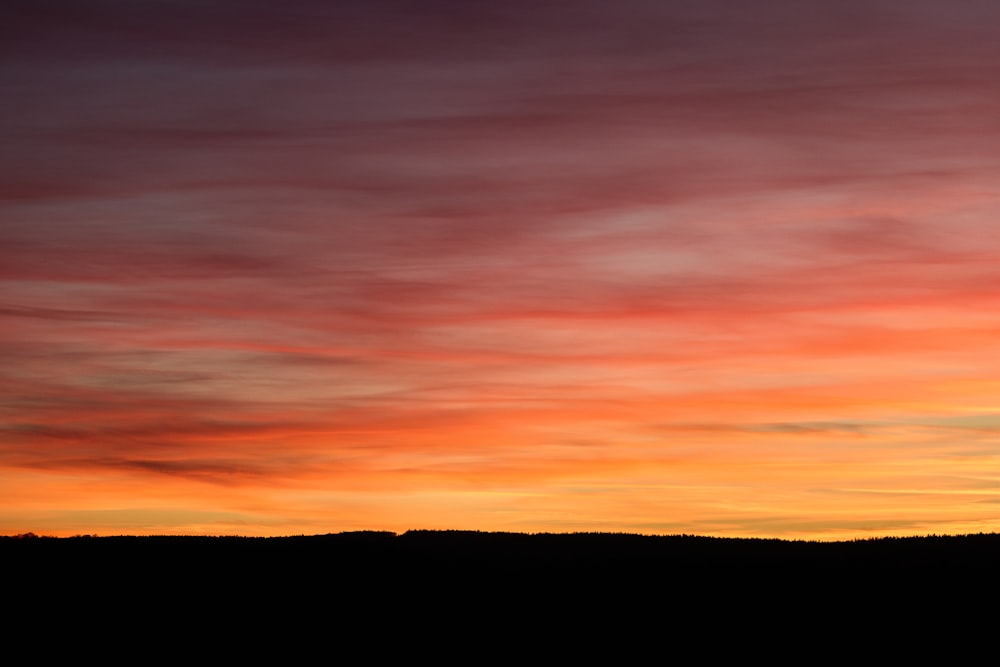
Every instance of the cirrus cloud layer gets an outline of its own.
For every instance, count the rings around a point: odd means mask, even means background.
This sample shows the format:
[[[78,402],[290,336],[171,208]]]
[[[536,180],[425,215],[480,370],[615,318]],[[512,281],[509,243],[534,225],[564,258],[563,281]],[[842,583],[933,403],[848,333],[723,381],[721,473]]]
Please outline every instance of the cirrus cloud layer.
[[[55,3],[12,2],[4,8],[0,122],[5,148],[0,211],[0,532],[286,534],[358,529],[463,528],[536,531],[601,530],[829,538],[861,535],[993,531],[1000,525],[1000,224],[1000,8],[989,2],[526,2],[145,2],[63,0]]]

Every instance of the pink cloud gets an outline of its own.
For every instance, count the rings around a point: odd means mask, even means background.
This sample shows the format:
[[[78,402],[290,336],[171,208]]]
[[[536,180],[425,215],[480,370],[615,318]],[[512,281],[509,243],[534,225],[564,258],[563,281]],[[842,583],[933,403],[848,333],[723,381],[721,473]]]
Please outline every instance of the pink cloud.
[[[167,505],[191,523],[198,494],[219,518],[266,531],[350,521],[348,507],[377,527],[421,516],[439,525],[503,516],[508,526],[606,526],[685,526],[717,531],[833,531],[872,522],[863,503],[922,485],[931,489],[895,529],[986,521],[954,499],[995,472],[979,449],[964,464],[927,419],[978,417],[992,410],[996,298],[998,127],[996,8],[990,3],[771,3],[765,11],[712,2],[684,6],[630,1],[610,12],[603,3],[426,4],[416,13],[395,2],[283,4],[215,1],[137,9],[126,2],[66,2],[47,9],[23,2],[4,9],[12,32],[0,78],[10,95],[0,114],[8,157],[0,194],[0,384],[0,477],[23,517],[45,517],[50,497],[77,532],[69,505],[87,512]],[[40,531],[0,512],[0,531]],[[900,472],[891,461],[910,455],[914,468]],[[862,437],[871,458],[850,449]],[[688,518],[656,516],[680,507]],[[803,513],[783,511],[794,498]]]

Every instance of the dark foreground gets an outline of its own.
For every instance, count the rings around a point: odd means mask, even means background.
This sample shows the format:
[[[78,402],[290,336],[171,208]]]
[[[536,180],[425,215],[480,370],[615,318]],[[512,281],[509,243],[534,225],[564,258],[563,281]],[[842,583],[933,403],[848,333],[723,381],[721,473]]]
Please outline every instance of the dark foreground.
[[[17,621],[93,632],[93,626],[177,645],[201,636],[216,651],[223,636],[234,651],[274,649],[276,641],[292,652],[315,642],[374,642],[369,650],[394,650],[400,641],[432,643],[447,653],[458,638],[497,643],[492,650],[529,643],[574,653],[614,642],[620,651],[659,642],[678,645],[697,641],[702,651],[728,651],[741,642],[764,642],[740,650],[779,649],[792,641],[823,642],[827,653],[853,646],[870,651],[888,640],[897,652],[931,643],[960,630],[968,643],[991,637],[1000,586],[1000,534],[878,539],[837,543],[614,534],[515,534],[450,531],[413,531],[402,534],[367,532],[276,538],[198,537],[0,538],[0,560],[7,578],[7,609]]]
[[[551,581],[579,582],[580,578],[602,585],[668,580],[674,584],[705,578],[730,582],[772,579],[772,584],[791,584],[804,577],[814,581],[875,577],[886,582],[912,576],[945,585],[976,573],[985,574],[1000,566],[1000,534],[882,538],[836,542],[795,541],[749,538],[719,538],[683,535],[655,536],[615,533],[532,534],[418,530],[399,534],[373,531],[267,538],[243,537],[135,536],[51,538],[32,535],[0,536],[0,556],[5,564],[66,579],[86,578],[87,573],[113,576],[128,570],[169,577],[171,573],[219,583],[249,575],[262,582],[318,584],[347,577],[399,583],[446,585],[544,576]]]

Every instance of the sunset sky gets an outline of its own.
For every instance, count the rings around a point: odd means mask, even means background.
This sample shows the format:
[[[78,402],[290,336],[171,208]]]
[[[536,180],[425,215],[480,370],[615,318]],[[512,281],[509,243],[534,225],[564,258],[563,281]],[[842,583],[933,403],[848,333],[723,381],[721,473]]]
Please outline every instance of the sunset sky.
[[[1000,3],[990,0],[688,0],[453,0],[7,0],[0,12],[0,534],[316,534],[351,530],[466,529],[533,532],[609,531],[821,539],[1000,531]]]

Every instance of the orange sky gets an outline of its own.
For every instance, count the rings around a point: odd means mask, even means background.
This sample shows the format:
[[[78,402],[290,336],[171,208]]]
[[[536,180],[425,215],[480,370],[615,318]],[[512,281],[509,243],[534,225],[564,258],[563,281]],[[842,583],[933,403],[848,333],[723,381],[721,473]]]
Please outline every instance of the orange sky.
[[[122,0],[60,0],[57,11],[19,0],[0,10],[13,29],[0,70],[0,128],[6,148],[0,187],[0,534],[289,534],[430,528],[531,531],[614,531],[829,539],[1000,530],[1000,112],[1000,6],[990,2],[868,1],[767,4],[606,2],[429,3],[211,0],[138,7]]]

